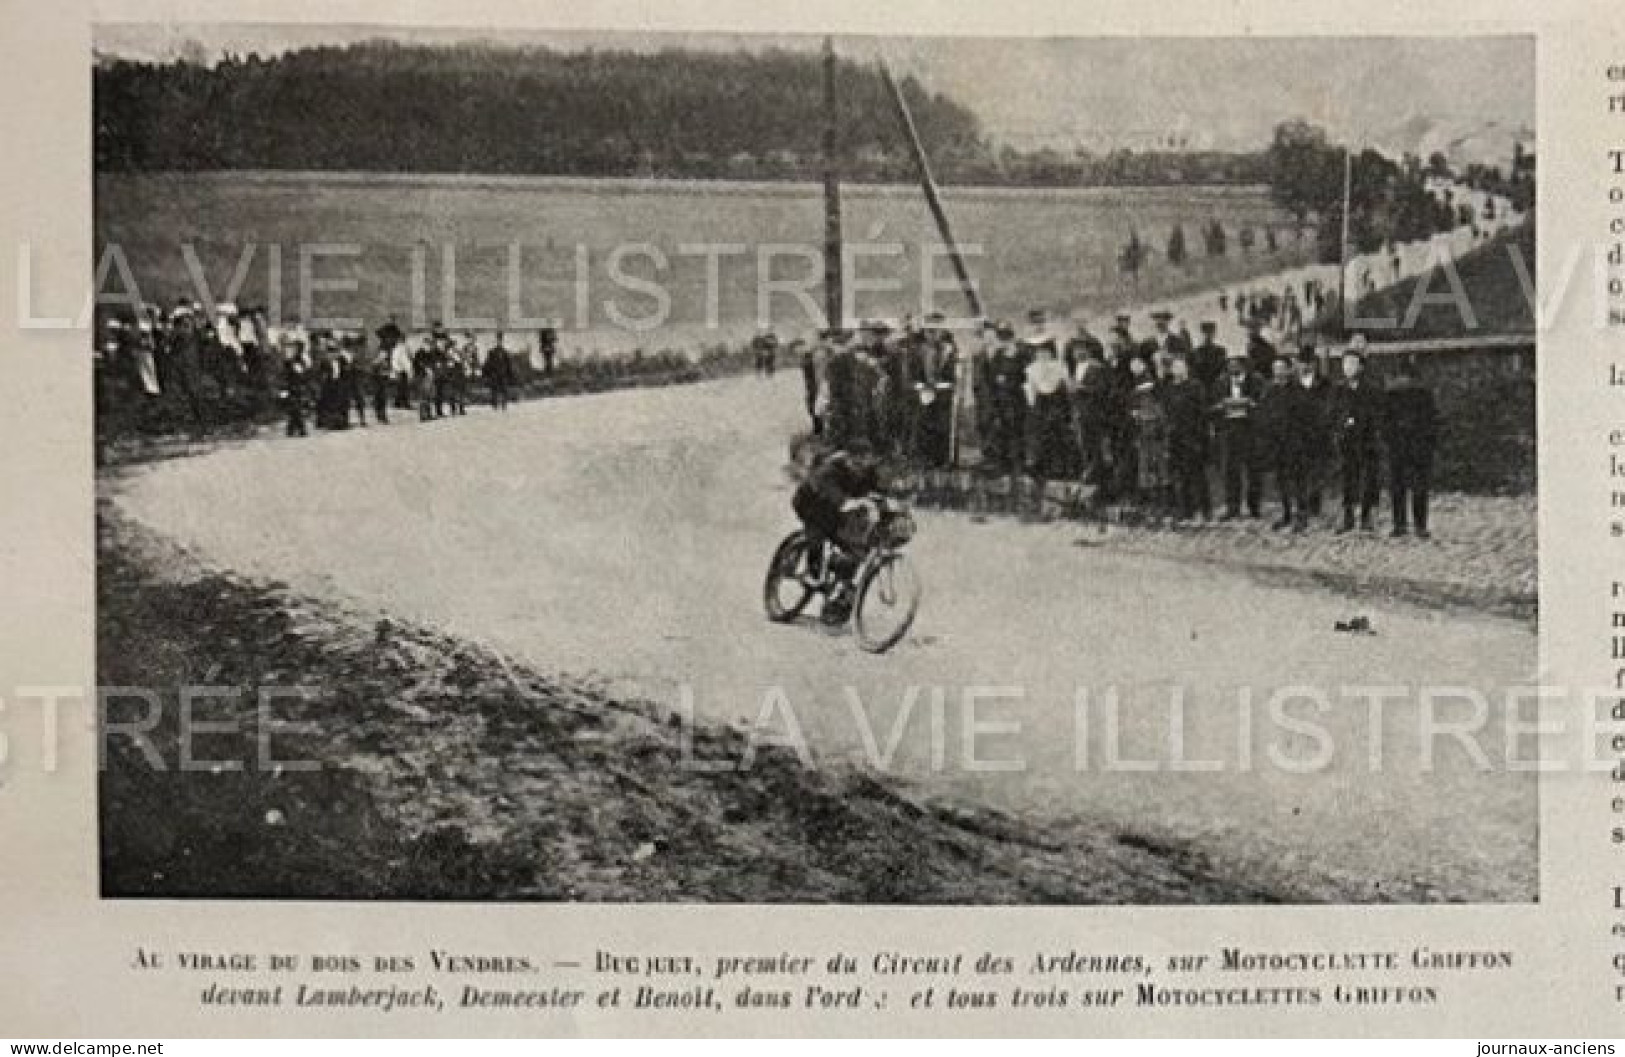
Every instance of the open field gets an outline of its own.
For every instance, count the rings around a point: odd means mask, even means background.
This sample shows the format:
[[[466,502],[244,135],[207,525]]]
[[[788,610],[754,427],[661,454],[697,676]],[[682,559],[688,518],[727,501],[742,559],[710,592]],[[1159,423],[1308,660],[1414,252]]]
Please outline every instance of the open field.
[[[816,186],[437,176],[352,179],[339,174],[213,173],[99,177],[95,186],[97,247],[120,246],[145,297],[168,299],[191,289],[183,247],[191,244],[214,290],[224,290],[252,244],[238,301],[265,303],[279,282],[284,314],[312,314],[298,303],[301,245],[356,248],[355,254],[319,257],[311,274],[354,290],[326,289],[312,303],[322,314],[378,321],[389,311],[410,319],[415,253],[420,255],[428,317],[501,316],[509,307],[510,265],[519,273],[518,313],[563,318],[563,351],[699,347],[752,332],[758,312],[758,273],[786,284],[766,305],[768,319],[788,336],[815,329],[808,308],[821,305],[822,203]],[[1014,318],[1030,306],[1100,311],[1265,274],[1302,263],[1309,246],[1262,189],[1210,188],[1088,189],[1049,191],[955,189],[946,192],[956,229],[991,313]],[[854,316],[921,314],[923,276],[934,273],[940,308],[955,314],[963,309],[917,187],[857,187],[843,190],[846,239],[868,245],[851,274],[890,287],[855,296]],[[651,318],[659,304],[647,293],[615,285],[609,257],[618,247],[652,247],[666,266],[637,249],[617,266],[634,280],[658,282],[670,295],[671,313],[657,330],[632,331],[613,325],[605,300],[630,317]],[[1118,272],[1115,261],[1132,228],[1158,254],[1135,284]],[[1230,256],[1210,260],[1200,255],[1200,226],[1215,218],[1231,230]],[[1280,251],[1243,253],[1235,235],[1239,225],[1276,227]],[[1160,254],[1174,223],[1182,223],[1193,257],[1183,268],[1170,267]],[[716,253],[718,299],[709,303],[706,245]],[[587,277],[586,305],[577,302],[577,275]],[[772,266],[759,270],[759,250],[772,254]],[[444,282],[449,258],[456,282]]]

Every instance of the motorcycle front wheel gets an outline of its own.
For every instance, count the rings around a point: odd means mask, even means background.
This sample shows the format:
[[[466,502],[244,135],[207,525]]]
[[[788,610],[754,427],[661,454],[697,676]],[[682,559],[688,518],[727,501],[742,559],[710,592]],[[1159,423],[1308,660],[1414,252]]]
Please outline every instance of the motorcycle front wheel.
[[[916,616],[922,592],[922,585],[913,564],[899,551],[872,556],[860,573],[853,610],[853,629],[860,647],[868,652],[881,653],[891,648],[908,633]]]

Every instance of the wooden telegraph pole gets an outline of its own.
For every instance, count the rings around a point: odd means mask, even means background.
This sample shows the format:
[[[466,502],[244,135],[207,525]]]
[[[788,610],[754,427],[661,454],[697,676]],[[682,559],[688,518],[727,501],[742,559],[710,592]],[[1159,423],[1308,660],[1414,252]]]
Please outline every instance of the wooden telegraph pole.
[[[1342,204],[1339,280],[1339,298],[1342,338],[1347,341],[1349,320],[1348,291],[1348,261],[1350,248],[1353,162],[1352,148],[1345,147],[1345,159]]]
[[[832,38],[826,37],[824,44],[824,94],[825,126],[823,132],[823,168],[825,216],[824,277],[826,308],[826,326],[831,328],[843,325],[843,281],[838,124],[837,67]]]

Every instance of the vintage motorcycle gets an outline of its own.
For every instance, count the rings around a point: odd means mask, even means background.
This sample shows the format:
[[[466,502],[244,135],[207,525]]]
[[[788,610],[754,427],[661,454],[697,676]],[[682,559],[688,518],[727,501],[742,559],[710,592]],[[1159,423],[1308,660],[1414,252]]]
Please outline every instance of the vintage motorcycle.
[[[849,589],[851,600],[849,620],[861,649],[878,654],[891,648],[907,634],[916,615],[922,592],[919,576],[903,549],[916,533],[913,516],[900,500],[878,495],[863,501],[871,506],[866,536],[860,549],[853,551],[826,540],[814,540],[803,528],[792,532],[778,545],[771,560],[764,585],[765,608],[769,619],[783,624],[799,617],[816,596],[828,607],[841,589]]]

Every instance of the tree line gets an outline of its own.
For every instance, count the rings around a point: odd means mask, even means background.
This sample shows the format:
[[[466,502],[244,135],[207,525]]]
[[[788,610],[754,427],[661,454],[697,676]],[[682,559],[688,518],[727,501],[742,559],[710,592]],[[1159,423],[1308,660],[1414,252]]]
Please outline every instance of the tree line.
[[[778,49],[724,53],[673,48],[653,53],[466,44],[434,47],[376,41],[299,49],[272,57],[226,55],[215,63],[198,53],[170,63],[100,60],[94,72],[94,152],[98,171],[186,171],[232,169],[388,171],[630,177],[812,180],[822,174],[823,68],[820,56]],[[1204,184],[1258,184],[1266,178],[1263,152],[1020,150],[994,144],[968,107],[905,76],[900,83],[938,178],[945,183],[1036,186]],[[913,179],[912,161],[877,69],[844,59],[837,62],[840,166],[845,180],[901,183]]]
[[[1441,178],[1507,197],[1516,209],[1527,210],[1534,204],[1534,155],[1515,144],[1507,174],[1499,167],[1475,162],[1456,174],[1443,154],[1437,152],[1425,161],[1413,153],[1396,160],[1369,148],[1350,154],[1350,148],[1332,142],[1323,128],[1299,119],[1278,124],[1265,154],[1266,180],[1277,203],[1301,221],[1313,219],[1317,224],[1320,259],[1327,261],[1339,260],[1343,224],[1345,177],[1348,184],[1349,241],[1354,252],[1373,252],[1388,244],[1422,239],[1477,220],[1469,206],[1454,201],[1453,192],[1436,193],[1430,182]]]

